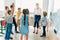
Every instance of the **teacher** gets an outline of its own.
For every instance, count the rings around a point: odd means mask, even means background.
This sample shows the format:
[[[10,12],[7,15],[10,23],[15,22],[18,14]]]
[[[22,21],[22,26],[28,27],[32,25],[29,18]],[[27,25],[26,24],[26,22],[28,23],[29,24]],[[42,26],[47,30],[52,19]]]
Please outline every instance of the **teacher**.
[[[36,34],[38,34],[38,32],[39,22],[41,18],[41,8],[39,7],[39,3],[36,3],[36,8],[34,10],[34,30],[33,32],[34,34],[36,29],[35,28],[36,26],[37,28]]]

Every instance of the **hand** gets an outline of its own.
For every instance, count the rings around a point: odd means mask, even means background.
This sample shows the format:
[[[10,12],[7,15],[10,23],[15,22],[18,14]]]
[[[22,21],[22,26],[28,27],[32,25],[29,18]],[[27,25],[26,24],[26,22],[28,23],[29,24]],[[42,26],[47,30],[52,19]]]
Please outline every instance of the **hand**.
[[[3,16],[2,18],[4,18]]]
[[[40,26],[42,26],[42,22],[41,21]]]

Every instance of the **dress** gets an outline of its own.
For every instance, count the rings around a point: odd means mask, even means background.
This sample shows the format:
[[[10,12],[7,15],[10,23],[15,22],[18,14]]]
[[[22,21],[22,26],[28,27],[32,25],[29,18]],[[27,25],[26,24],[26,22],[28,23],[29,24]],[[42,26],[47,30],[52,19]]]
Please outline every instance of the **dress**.
[[[24,14],[21,19],[21,23],[20,34],[28,35],[27,34],[29,33],[29,29],[28,18],[29,18],[27,14],[26,17],[26,21],[24,26]]]

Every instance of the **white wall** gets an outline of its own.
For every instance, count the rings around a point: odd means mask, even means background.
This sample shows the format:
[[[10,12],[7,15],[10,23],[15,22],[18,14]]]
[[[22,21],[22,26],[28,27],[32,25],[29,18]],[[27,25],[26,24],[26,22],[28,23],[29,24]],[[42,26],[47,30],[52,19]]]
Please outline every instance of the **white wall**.
[[[3,7],[3,9],[5,5],[6,7],[6,5],[10,7],[10,6],[13,1],[15,4],[15,11],[17,11],[18,7],[21,7],[22,9],[27,8],[31,11],[29,12],[34,12],[35,4],[38,3],[40,4],[41,10],[43,7],[43,10],[48,10],[48,0],[2,0],[4,1],[1,0],[0,3],[1,1],[4,2],[4,6],[0,6],[0,8]],[[2,3],[2,5],[3,5],[3,4]]]
[[[49,0],[43,0],[43,10],[48,12]]]
[[[60,9],[60,0],[54,0],[54,11],[58,11],[56,10]]]
[[[4,0],[0,0],[0,11],[3,11],[4,9]]]
[[[17,8],[19,7],[23,8],[21,9],[27,8],[31,11],[29,12],[33,12],[35,7],[35,4],[38,3],[39,3],[41,8],[42,8],[42,0],[16,0],[16,8],[15,8],[17,12]]]

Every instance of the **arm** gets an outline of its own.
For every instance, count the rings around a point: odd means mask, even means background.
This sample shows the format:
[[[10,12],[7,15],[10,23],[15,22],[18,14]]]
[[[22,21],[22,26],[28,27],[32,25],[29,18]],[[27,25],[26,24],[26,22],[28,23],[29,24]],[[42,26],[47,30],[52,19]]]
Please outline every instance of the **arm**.
[[[41,27],[42,25],[42,20],[41,18],[40,25]]]
[[[41,15],[41,19],[43,16],[43,12],[41,8],[40,7]]]
[[[42,26],[42,20],[40,23],[40,26]]]
[[[14,14],[14,10],[11,10],[11,14],[13,15]]]
[[[20,20],[22,16],[22,11],[19,18]]]

